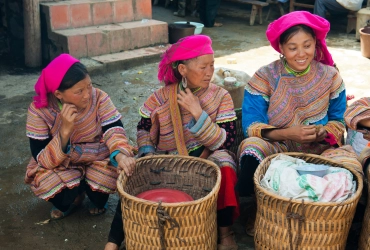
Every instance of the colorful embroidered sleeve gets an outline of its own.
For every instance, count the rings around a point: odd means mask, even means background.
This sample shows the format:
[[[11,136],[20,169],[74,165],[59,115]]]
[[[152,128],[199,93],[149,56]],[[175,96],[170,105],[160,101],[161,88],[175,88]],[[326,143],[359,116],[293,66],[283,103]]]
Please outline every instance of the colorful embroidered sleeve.
[[[49,138],[49,128],[47,124],[43,118],[42,117],[42,109],[38,109],[34,106],[33,102],[29,107],[28,110],[26,128],[26,133],[27,137],[38,140],[45,140]]]
[[[226,140],[226,131],[218,126],[215,122],[214,124],[211,119],[206,112],[203,111],[202,115],[201,116],[198,120],[196,124],[190,129],[190,131],[201,145],[203,145],[212,151],[214,151],[218,149],[223,145]]]
[[[268,103],[261,95],[256,95],[252,94],[245,90],[244,93],[244,99],[242,107],[242,124],[243,130],[245,137],[257,137],[262,138],[261,131],[262,133],[262,129],[275,128],[275,127],[268,124],[268,119],[267,115]]]
[[[201,116],[196,123],[192,126],[189,124],[191,126],[190,131],[194,136],[198,142],[213,151],[222,148],[229,148],[235,140],[236,133],[235,124],[233,127],[234,122],[237,118],[235,113],[234,106],[231,96],[226,90],[223,95],[222,100],[220,103],[216,117],[216,121],[215,124],[204,110]]]
[[[370,97],[366,97],[359,100],[358,100],[350,105],[347,109],[344,116],[345,116],[345,120],[348,127],[354,130],[358,130],[360,132],[365,132],[365,130],[360,128],[358,125],[359,122],[365,119],[369,119],[370,117]]]
[[[116,149],[127,156],[133,156],[133,148],[128,143],[126,132],[122,126],[115,126],[106,130],[103,135],[103,139],[112,154]],[[101,126],[103,127],[116,122],[121,119],[121,114],[117,110],[110,98],[105,92],[100,90],[98,101],[98,115],[100,118]]]
[[[195,124],[188,124],[190,131],[194,136],[197,140],[201,144],[213,151],[222,148],[228,148],[232,145],[235,140],[236,133],[235,122],[236,118],[237,120],[236,114],[234,109],[234,105],[230,94],[225,91],[223,95],[222,101],[220,103],[216,117],[216,121],[215,124],[204,110],[202,114]]]
[[[59,136],[56,136],[51,140],[43,150],[38,154],[37,158],[37,162],[43,167],[48,169],[52,169],[62,164],[62,162],[69,156],[63,152],[62,149],[61,141]]]
[[[49,127],[45,121],[42,117],[43,109],[37,109],[32,102],[28,110],[26,130],[26,135],[30,138],[42,141],[47,140],[49,141],[45,147],[38,152],[35,160],[42,166],[48,169],[52,169],[58,166],[67,158],[67,154],[62,151],[61,141],[58,135],[50,140],[49,135]]]
[[[344,120],[343,118],[346,107],[346,93],[344,89],[342,89],[342,91],[338,94],[340,95],[334,95],[334,98],[329,101],[328,116],[328,123],[324,126],[327,132],[333,135],[336,141],[339,146],[342,146],[342,138],[345,131],[345,127]]]
[[[226,91],[225,91],[219,106],[218,109],[218,111],[216,117],[216,123],[221,123],[233,121],[237,119],[234,107],[233,101],[230,94]],[[223,89],[222,89],[223,91],[225,90]]]

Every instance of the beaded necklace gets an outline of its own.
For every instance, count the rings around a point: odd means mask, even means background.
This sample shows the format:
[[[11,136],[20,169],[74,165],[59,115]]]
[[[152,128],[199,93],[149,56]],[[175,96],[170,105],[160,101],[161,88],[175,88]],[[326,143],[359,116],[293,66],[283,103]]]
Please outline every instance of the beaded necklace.
[[[201,89],[201,87],[196,87],[198,88],[196,88],[191,89],[190,87],[191,92],[194,93],[195,93]],[[185,90],[182,85],[183,84],[179,83],[180,87],[181,90],[184,91],[185,91]]]
[[[302,76],[306,74],[310,71],[310,65],[311,67],[310,63],[307,68],[304,70],[299,72],[294,70],[290,67],[285,59],[284,60],[284,66],[287,72],[296,76]]]

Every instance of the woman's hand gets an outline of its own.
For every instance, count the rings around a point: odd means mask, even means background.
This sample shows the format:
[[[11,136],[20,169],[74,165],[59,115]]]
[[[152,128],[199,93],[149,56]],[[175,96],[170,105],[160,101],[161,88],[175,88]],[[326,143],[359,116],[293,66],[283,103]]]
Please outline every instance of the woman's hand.
[[[136,165],[136,161],[135,158],[126,156],[122,153],[118,153],[115,157],[118,164],[117,171],[119,173],[123,170],[127,176],[131,176],[133,173]]]
[[[71,104],[64,103],[62,108],[61,113],[62,124],[60,130],[60,137],[61,135],[63,141],[63,139],[67,139],[68,140],[73,131],[75,122],[75,119],[77,115],[77,108],[75,105]]]
[[[327,132],[323,125],[317,125],[316,128],[316,142],[319,142],[324,141],[324,140],[327,136]]]
[[[200,103],[198,97],[193,94],[190,89],[186,88],[185,91],[180,91],[177,95],[178,102],[180,106],[187,110],[187,111],[191,113],[195,120],[198,120],[201,115],[203,111],[200,105]]]
[[[288,139],[302,144],[306,143],[315,142],[317,139],[316,126],[314,125],[298,125],[286,129],[286,135]]]

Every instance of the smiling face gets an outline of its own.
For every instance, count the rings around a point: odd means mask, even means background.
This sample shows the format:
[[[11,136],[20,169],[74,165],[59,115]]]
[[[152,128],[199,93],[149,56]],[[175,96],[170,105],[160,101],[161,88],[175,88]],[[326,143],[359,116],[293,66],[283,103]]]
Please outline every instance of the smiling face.
[[[305,70],[309,65],[314,58],[315,52],[316,41],[312,35],[306,32],[301,29],[296,33],[291,36],[285,43],[279,45],[280,51],[285,57],[288,65],[294,70],[299,72]]]
[[[189,60],[186,64],[179,64],[178,69],[180,74],[187,79],[187,83],[189,88],[195,88],[199,87],[204,88],[208,88],[214,71],[214,54],[208,54],[204,55],[198,57],[194,59]]]
[[[89,75],[85,75],[87,76],[82,80],[78,82],[70,88],[63,91],[55,90],[54,94],[62,103],[66,103],[75,105],[79,111],[80,110],[85,109],[88,105],[90,101],[91,97],[92,87],[92,83],[90,78]]]

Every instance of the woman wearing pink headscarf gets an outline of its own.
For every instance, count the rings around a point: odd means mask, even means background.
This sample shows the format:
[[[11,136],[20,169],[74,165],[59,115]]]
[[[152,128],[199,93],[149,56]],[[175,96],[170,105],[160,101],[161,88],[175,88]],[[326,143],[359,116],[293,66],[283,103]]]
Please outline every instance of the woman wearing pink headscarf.
[[[323,18],[304,11],[296,11],[283,16],[269,25],[266,34],[267,38],[274,49],[280,53],[280,59],[260,68],[251,79],[245,88],[244,100],[242,108],[242,125],[246,138],[240,145],[238,154],[241,167],[237,188],[241,196],[252,195],[254,191],[253,176],[256,169],[260,162],[268,156],[276,153],[289,152],[301,152],[318,154],[338,160],[357,170],[362,172],[361,166],[350,146],[342,147],[342,139],[345,128],[343,115],[346,109],[346,98],[344,82],[334,65],[332,57],[327,48],[325,38],[330,28],[329,22]],[[246,230],[248,235],[254,235],[254,216],[251,216]]]
[[[235,157],[229,149],[234,141],[236,133],[235,121],[236,116],[232,99],[230,95],[226,90],[211,83],[214,70],[214,53],[211,45],[212,41],[208,36],[200,35],[193,35],[180,40],[169,48],[163,55],[159,66],[158,79],[166,85],[153,93],[144,103],[140,110],[141,119],[137,127],[137,142],[139,149],[139,156],[155,154],[177,154],[204,158],[215,162],[220,168],[222,177],[217,204],[217,220],[219,232],[219,241],[218,250],[236,250],[238,247],[234,240],[231,228],[233,221],[239,214],[239,207],[235,191],[235,187],[237,179]],[[119,203],[115,218],[112,225],[106,250],[111,249],[117,249],[123,240],[121,208]]]
[[[91,202],[89,213],[96,215],[104,213],[109,195],[116,191],[117,168],[113,165],[119,166],[118,170],[123,169],[129,176],[133,171],[135,164],[131,147],[128,143],[121,119],[121,116],[106,93],[92,86],[91,80],[85,67],[78,60],[67,54],[62,54],[53,60],[42,72],[35,86],[36,95],[28,110],[26,130],[27,137],[29,137],[32,157],[27,167],[25,182],[29,184],[35,195],[52,203],[51,219],[60,219],[66,216],[77,206],[81,205],[86,192]]]

